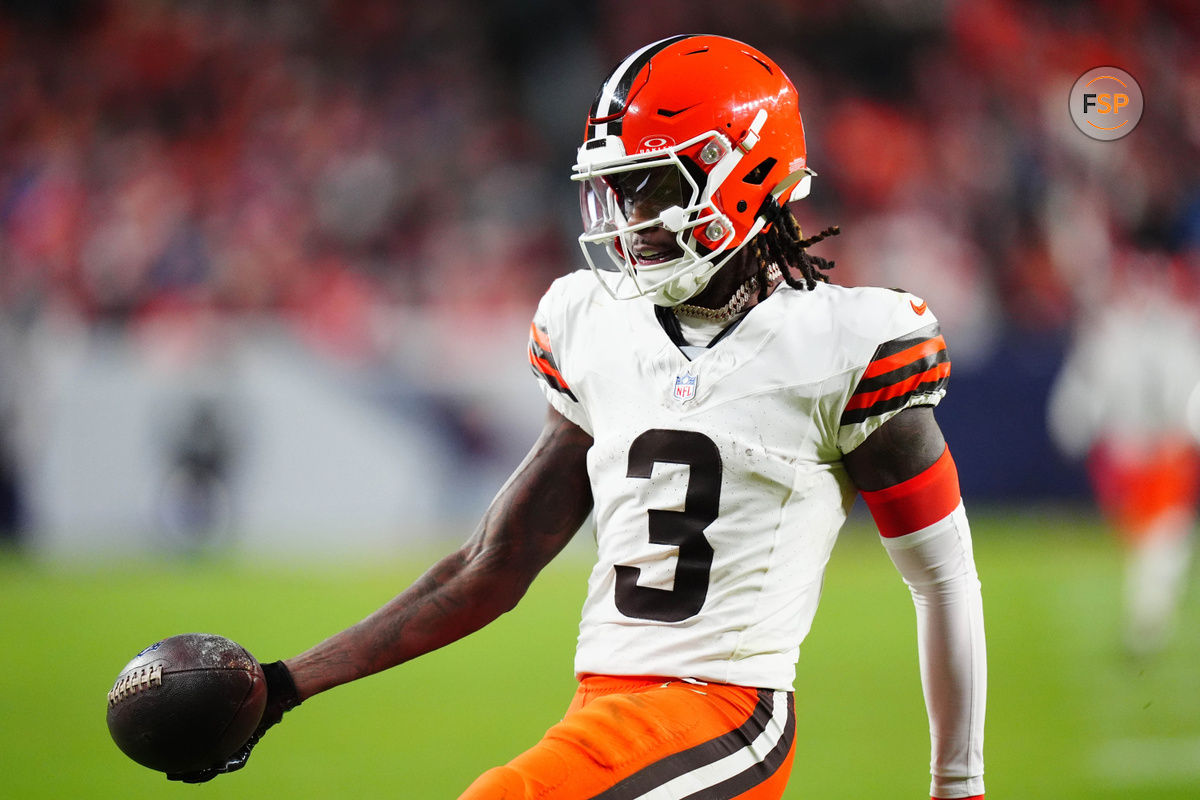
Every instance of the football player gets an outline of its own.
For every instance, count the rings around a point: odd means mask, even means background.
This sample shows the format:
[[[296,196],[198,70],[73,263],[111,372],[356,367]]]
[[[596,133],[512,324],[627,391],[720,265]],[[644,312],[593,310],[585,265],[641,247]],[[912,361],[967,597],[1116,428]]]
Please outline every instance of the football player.
[[[1122,543],[1125,553],[1123,642],[1131,657],[1150,657],[1164,650],[1174,635],[1187,586],[1200,512],[1200,314],[1177,267],[1165,256],[1130,254],[1120,261],[1106,288],[1081,312],[1075,336],[1048,398],[1048,429],[1064,454],[1084,461],[1096,501]]]
[[[795,88],[774,61],[748,45],[718,36],[684,34],[647,45],[628,56],[604,82],[591,108],[573,176],[581,188],[586,269],[555,280],[539,304],[531,328],[529,360],[550,405],[543,431],[467,542],[377,612],[296,657],[267,665],[270,706],[256,737],[228,763],[180,779],[198,781],[242,766],[256,740],[290,708],[317,693],[404,662],[472,633],[514,606],[535,577],[591,516],[598,552],[582,614],[575,665],[580,687],[562,720],[536,746],[477,778],[463,798],[780,798],[794,754],[793,668],[817,607],[824,567],[856,494],[862,495],[915,602],[920,665],[932,739],[932,795],[937,798],[982,797],[985,648],[981,596],[956,469],[932,411],[944,394],[950,363],[934,312],[917,296],[887,289],[839,287],[826,282],[827,261],[812,255],[787,204],[807,195],[812,179]]]

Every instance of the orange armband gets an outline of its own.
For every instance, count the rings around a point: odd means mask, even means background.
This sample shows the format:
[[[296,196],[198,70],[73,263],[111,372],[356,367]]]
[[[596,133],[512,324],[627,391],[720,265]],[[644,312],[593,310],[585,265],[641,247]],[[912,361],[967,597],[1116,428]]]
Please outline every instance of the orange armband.
[[[881,490],[860,492],[882,536],[889,538],[898,537],[924,528],[946,517],[956,509],[961,499],[957,469],[947,447],[939,458],[927,469],[911,478]]]

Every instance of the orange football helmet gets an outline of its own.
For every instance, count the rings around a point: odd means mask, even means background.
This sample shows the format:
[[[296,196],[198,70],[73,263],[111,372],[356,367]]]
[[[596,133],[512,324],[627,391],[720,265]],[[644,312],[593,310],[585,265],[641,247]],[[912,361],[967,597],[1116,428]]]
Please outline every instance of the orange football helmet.
[[[807,196],[814,173],[807,167],[804,131],[794,85],[771,59],[744,43],[716,35],[680,35],[649,44],[628,56],[603,83],[590,111],[572,177],[580,183],[584,232],[578,239],[589,265],[612,296],[621,299],[648,295],[657,305],[674,306],[702,291],[714,273],[757,234],[770,227],[774,206]],[[656,227],[675,233],[673,248],[635,249],[635,233]]]

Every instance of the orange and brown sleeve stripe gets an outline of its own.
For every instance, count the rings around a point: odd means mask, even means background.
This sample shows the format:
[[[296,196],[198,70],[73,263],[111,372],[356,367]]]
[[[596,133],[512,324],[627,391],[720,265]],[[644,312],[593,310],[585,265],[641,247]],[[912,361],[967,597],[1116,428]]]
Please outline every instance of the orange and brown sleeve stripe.
[[[577,397],[573,394],[561,373],[555,361],[546,330],[538,327],[536,323],[531,323],[528,356],[532,371],[554,389],[577,401]]]
[[[938,323],[934,323],[908,335],[885,343],[879,346],[848,402],[841,417],[841,425],[853,424],[904,406],[915,396],[926,395],[943,390],[950,374],[951,364]]]

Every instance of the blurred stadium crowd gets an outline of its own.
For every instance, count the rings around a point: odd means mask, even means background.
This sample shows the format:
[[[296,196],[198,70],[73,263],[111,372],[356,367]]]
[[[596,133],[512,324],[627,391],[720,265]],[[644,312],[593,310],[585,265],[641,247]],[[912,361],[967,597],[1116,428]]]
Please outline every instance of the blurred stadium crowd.
[[[1110,291],[1129,260],[1153,261],[1181,275],[1181,291],[1194,291],[1200,277],[1200,16],[1188,0],[1041,2],[1006,0],[715,1],[557,0],[390,2],[383,0],[270,0],[242,3],[136,0],[0,1],[0,412],[13,439],[13,367],[31,330],[120,328],[132,341],[169,319],[184,349],[233,316],[267,313],[322,358],[373,369],[392,369],[413,351],[405,319],[444,319],[439,335],[462,339],[436,345],[471,349],[498,315],[528,316],[549,279],[581,265],[574,240],[580,223],[569,171],[585,114],[599,81],[628,51],[678,31],[723,33],[750,42],[779,60],[800,89],[816,183],[797,215],[810,231],[838,223],[844,232],[818,252],[837,261],[836,282],[921,287],[952,337],[957,370],[984,363],[1013,336],[1061,342],[1080,308]],[[1070,86],[1085,69],[1117,65],[1136,76],[1145,95],[1145,115],[1134,133],[1117,142],[1093,142],[1073,127],[1066,106]],[[521,373],[519,350],[495,369]]]

